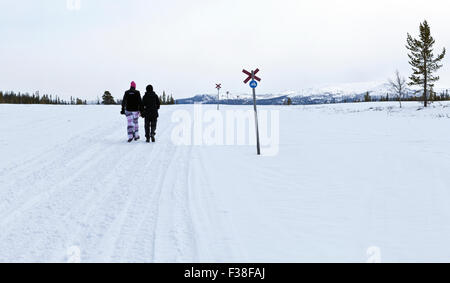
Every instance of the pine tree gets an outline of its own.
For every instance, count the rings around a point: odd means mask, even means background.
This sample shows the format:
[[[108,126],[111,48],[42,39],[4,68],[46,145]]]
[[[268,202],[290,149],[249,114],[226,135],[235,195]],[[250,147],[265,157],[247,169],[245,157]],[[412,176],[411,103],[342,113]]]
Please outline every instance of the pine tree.
[[[411,51],[408,55],[410,59],[409,63],[412,67],[413,73],[410,78],[411,82],[408,85],[418,85],[423,86],[424,107],[428,107],[428,94],[429,88],[433,86],[435,82],[439,80],[439,76],[434,76],[433,73],[440,69],[442,66],[441,62],[445,56],[446,50],[444,47],[442,53],[435,57],[433,50],[433,45],[435,44],[435,40],[431,35],[430,27],[426,21],[420,24],[420,35],[419,39],[414,39],[408,32],[407,39],[407,49]]]
[[[292,99],[290,98],[287,99],[287,104],[288,106],[292,105]]]
[[[365,96],[364,97],[364,101],[367,102],[371,102],[372,100],[370,95],[369,92],[366,92]]]
[[[105,91],[102,97],[102,104],[107,105],[112,105],[116,104],[114,99],[110,92],[109,91]]]

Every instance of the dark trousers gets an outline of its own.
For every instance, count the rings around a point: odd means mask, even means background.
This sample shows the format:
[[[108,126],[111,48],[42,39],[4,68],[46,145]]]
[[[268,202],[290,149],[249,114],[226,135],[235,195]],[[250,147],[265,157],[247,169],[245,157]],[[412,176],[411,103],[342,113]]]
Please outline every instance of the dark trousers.
[[[145,128],[146,138],[151,138],[149,137],[155,136],[156,132],[157,122],[157,118],[154,118],[149,116],[145,116]]]

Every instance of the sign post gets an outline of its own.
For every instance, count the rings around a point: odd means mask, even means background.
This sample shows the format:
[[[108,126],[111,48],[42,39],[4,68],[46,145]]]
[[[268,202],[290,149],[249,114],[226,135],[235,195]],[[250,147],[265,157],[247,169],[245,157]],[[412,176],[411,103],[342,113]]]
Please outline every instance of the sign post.
[[[256,89],[258,85],[259,84],[257,83],[261,81],[261,79],[255,75],[259,72],[259,69],[249,72],[244,69],[243,73],[247,75],[248,77],[244,82],[246,85],[250,80],[250,87],[252,88],[253,92],[253,96],[255,120],[256,135],[257,143],[257,154],[261,156],[260,145],[259,130],[258,121],[258,117],[256,101]]]
[[[218,102],[217,106],[217,110],[220,110],[220,94],[221,84],[216,84],[216,88],[218,91],[218,97],[217,102],[218,100],[217,104]]]

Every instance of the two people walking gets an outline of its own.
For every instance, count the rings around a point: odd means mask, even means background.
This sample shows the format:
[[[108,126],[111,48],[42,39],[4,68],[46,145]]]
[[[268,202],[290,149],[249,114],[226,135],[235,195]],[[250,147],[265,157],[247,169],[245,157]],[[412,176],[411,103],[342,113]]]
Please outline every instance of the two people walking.
[[[142,99],[140,92],[136,88],[136,84],[133,80],[131,83],[130,89],[126,91],[123,98],[121,114],[127,116],[127,124],[128,142],[137,141],[140,139],[139,130],[139,116],[145,119],[145,132],[146,142],[149,143],[150,141],[155,142],[157,122],[159,115],[158,111],[160,108],[160,100],[154,91],[152,86],[148,85],[144,96]]]

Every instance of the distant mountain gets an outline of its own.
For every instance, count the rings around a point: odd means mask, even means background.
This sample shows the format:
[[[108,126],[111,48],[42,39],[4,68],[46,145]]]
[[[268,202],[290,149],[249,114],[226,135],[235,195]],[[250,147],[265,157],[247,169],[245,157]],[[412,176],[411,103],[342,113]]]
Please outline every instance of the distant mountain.
[[[318,89],[311,88],[298,91],[287,91],[276,94],[265,94],[257,95],[257,100],[259,105],[283,105],[290,97],[292,104],[297,105],[336,103],[349,102],[364,101],[364,97],[368,92],[373,100],[380,100],[388,95],[391,99],[394,97],[387,84],[373,82],[368,83],[344,84],[332,87],[316,88]],[[221,95],[220,104],[239,105],[248,105],[253,104],[253,99],[250,94],[228,95]],[[205,94],[200,94],[190,98],[178,99],[177,104],[193,104],[197,103],[204,104],[217,104],[217,95]],[[422,90],[407,89],[407,93],[406,97],[414,97],[421,96],[423,92]],[[445,89],[436,89],[435,91],[439,94],[446,91]]]

